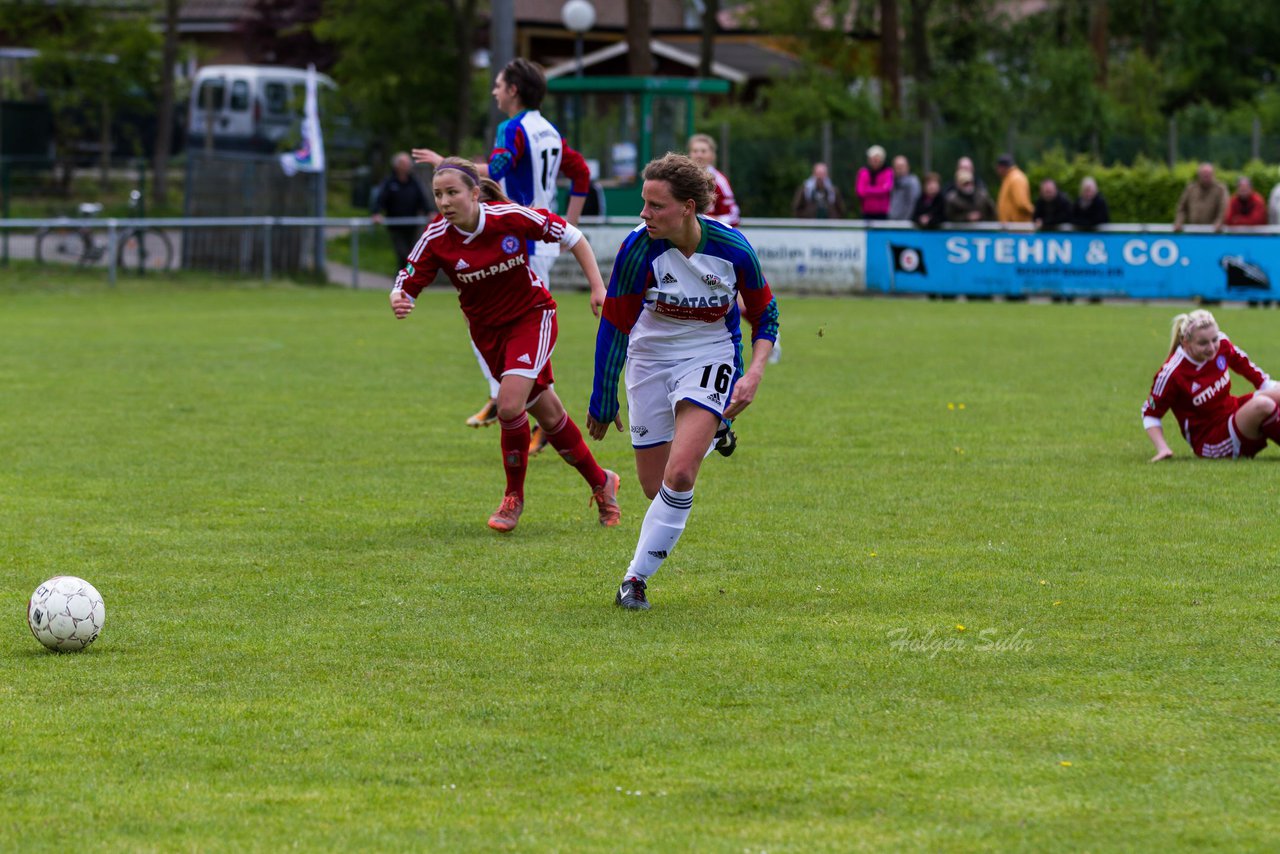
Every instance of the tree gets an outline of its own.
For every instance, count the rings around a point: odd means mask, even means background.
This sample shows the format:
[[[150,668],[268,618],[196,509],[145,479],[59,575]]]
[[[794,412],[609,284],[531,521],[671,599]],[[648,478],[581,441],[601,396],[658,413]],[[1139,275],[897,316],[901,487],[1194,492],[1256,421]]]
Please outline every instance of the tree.
[[[650,76],[653,72],[653,62],[650,44],[651,40],[650,0],[627,0],[627,16],[626,37],[628,45],[628,54],[629,74],[636,76]]]
[[[137,117],[151,113],[158,85],[155,62],[159,47],[158,36],[133,18],[91,4],[52,4],[17,2],[6,8],[5,35],[40,52],[31,62],[31,76],[53,113],[55,156],[61,168],[62,192],[69,192],[74,166],[85,154],[97,148],[105,182],[110,155],[122,142],[140,151],[141,143],[133,126],[115,128],[115,117],[125,112]]]
[[[930,89],[933,77],[933,72],[929,41],[929,16],[935,0],[908,0],[908,8],[906,48],[910,70],[914,79],[915,108],[916,118],[922,121],[930,121],[932,117],[932,103],[930,97]]]
[[[701,24],[699,76],[706,78],[712,76],[712,65],[714,61],[714,49],[715,37],[718,27],[717,19],[719,11],[719,0],[704,0],[704,7]]]
[[[889,119],[896,118],[900,111],[902,82],[900,25],[897,0],[879,0],[880,16],[880,57],[879,68],[882,87],[882,114]]]
[[[174,120],[175,100],[174,76],[178,50],[178,28],[177,23],[180,0],[165,0],[165,24],[160,73],[160,98],[157,119],[157,128],[153,160],[153,200],[156,206],[163,206],[167,200],[168,186],[168,169]]]
[[[313,27],[317,39],[333,48],[338,58],[331,71],[362,124],[384,146],[391,149],[424,146],[440,148],[451,153],[461,152],[465,142],[479,135],[473,126],[474,102],[471,67],[475,26],[476,0],[451,0],[407,6],[398,0],[327,0],[325,17]]]

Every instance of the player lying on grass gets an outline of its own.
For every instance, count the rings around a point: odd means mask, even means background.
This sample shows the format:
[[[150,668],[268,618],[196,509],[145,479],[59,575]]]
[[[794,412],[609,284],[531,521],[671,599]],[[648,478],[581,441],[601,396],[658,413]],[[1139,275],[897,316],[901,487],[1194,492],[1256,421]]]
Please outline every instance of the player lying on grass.
[[[1207,458],[1229,458],[1252,457],[1265,448],[1268,439],[1280,444],[1280,383],[1272,380],[1220,331],[1213,315],[1203,309],[1174,317],[1169,356],[1154,378],[1151,391],[1142,411],[1144,427],[1157,451],[1151,463],[1174,456],[1164,437],[1161,419],[1171,408],[1184,437],[1197,456]],[[1237,397],[1230,394],[1232,370],[1254,385],[1259,391]]]
[[[556,302],[530,265],[525,241],[555,242],[573,254],[592,286],[603,285],[593,252],[579,230],[553,213],[512,204],[491,179],[481,179],[472,163],[452,156],[437,165],[432,184],[439,215],[423,232],[396,280],[389,299],[396,318],[404,318],[413,310],[415,297],[442,272],[453,282],[473,340],[494,376],[500,377],[497,404],[507,485],[501,504],[487,523],[494,529],[506,533],[515,528],[522,511],[530,438],[529,412],[533,414],[562,458],[580,472],[590,486],[601,524],[615,527],[621,518],[617,500],[619,475],[600,468],[554,390],[550,358],[557,339]]]
[[[695,480],[720,426],[753,402],[778,330],[778,308],[760,268],[755,251],[740,233],[702,214],[715,190],[711,176],[689,157],[669,154],[648,164],[643,173],[641,225],[623,242],[614,265],[598,333],[594,385],[587,422],[589,434],[597,441],[605,436],[611,421],[622,430],[617,395],[618,375],[625,362],[630,427],[639,481],[652,502],[644,519],[635,552],[616,597],[616,604],[629,609],[647,609],[646,583],[673,550],[690,516]],[[740,318],[736,297],[741,293],[753,331],[751,365],[742,373]]]

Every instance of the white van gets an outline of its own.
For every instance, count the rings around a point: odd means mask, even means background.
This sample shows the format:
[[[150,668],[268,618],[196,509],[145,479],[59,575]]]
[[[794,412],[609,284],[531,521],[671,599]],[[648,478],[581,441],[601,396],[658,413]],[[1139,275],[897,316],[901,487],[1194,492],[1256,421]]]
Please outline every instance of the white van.
[[[277,151],[280,142],[300,121],[304,107],[306,79],[306,70],[287,67],[252,65],[211,65],[200,68],[194,79],[190,101],[187,139],[188,149],[197,150],[211,144],[214,149],[268,152]],[[322,101],[325,90],[336,91],[336,84],[327,75],[317,74]]]

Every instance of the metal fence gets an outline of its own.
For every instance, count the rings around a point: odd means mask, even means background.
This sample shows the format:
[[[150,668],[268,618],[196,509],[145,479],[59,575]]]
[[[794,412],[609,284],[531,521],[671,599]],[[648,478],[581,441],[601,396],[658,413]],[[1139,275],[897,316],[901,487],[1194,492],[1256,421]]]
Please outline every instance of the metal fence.
[[[919,231],[900,221],[748,219],[740,227],[757,251],[767,278],[778,291],[839,294],[864,291],[934,293],[1063,293],[1144,298],[1184,298],[1191,293],[1219,298],[1273,301],[1280,295],[1280,250],[1271,251],[1280,227],[1237,228],[1218,235],[1208,226],[1190,226],[1176,235],[1169,224],[1111,224],[1091,233],[1035,232],[1029,226],[1005,227],[993,222],[944,227],[936,232]],[[85,236],[94,248],[93,257],[65,255],[62,262],[102,269],[113,286],[121,275],[193,268],[190,254],[181,250],[185,235],[213,232],[257,248],[240,256],[244,265],[235,272],[270,279],[297,271],[279,262],[275,246],[298,246],[301,233],[324,245],[343,244],[350,264],[320,263],[324,279],[353,287],[390,288],[391,271],[369,272],[361,257],[361,240],[380,227],[367,218],[229,217],[223,218],[75,219],[0,219],[0,259],[25,258],[50,261],[47,242],[59,233]],[[632,217],[584,218],[581,227],[593,246],[603,278],[609,278],[617,248],[637,223]],[[555,291],[585,289],[586,280],[571,254],[562,252],[550,275]],[[161,259],[155,251],[137,253],[139,233],[163,234],[168,244]],[[386,219],[382,225],[422,225],[423,219]],[[1224,277],[1226,291],[1206,285]]]

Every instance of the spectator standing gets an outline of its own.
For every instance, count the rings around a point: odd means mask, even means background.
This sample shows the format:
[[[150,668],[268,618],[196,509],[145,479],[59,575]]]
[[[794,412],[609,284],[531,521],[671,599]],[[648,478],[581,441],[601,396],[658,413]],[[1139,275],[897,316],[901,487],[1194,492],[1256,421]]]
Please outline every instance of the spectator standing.
[[[905,221],[910,219],[916,203],[922,193],[919,179],[911,173],[908,159],[900,154],[893,159],[894,185],[891,193],[888,219],[895,221]]]
[[[1071,224],[1072,206],[1070,198],[1060,191],[1054,180],[1046,179],[1041,183],[1039,197],[1034,206],[1033,221],[1037,230],[1055,230],[1062,226]]]
[[[1071,223],[1076,230],[1087,231],[1094,230],[1100,225],[1107,224],[1110,220],[1109,209],[1104,196],[1100,193],[1095,179],[1091,176],[1086,176],[1081,183],[1079,197],[1072,206]]]
[[[913,208],[911,219],[916,226],[922,229],[929,229],[938,228],[945,220],[945,198],[941,188],[941,176],[935,172],[929,172],[925,177],[923,189]]]
[[[1188,184],[1178,202],[1173,227],[1175,231],[1181,231],[1185,225],[1213,225],[1216,230],[1221,230],[1228,208],[1228,189],[1221,181],[1216,180],[1213,165],[1206,162],[1198,167],[1196,179]]]
[[[1030,196],[1029,180],[1023,171],[1017,166],[1012,154],[999,155],[996,162],[996,172],[1002,178],[996,205],[998,218],[1002,224],[1029,223],[1033,220],[1034,209]]]
[[[1268,208],[1268,223],[1272,225],[1280,225],[1280,183],[1277,183],[1270,192]]]
[[[797,190],[793,199],[792,208],[793,215],[799,218],[818,219],[835,219],[844,218],[845,208],[843,200],[836,185],[830,179],[827,164],[819,162],[814,164],[811,176],[805,180]]]
[[[1237,182],[1237,191],[1230,199],[1224,224],[1230,226],[1261,226],[1267,224],[1267,207],[1260,194],[1255,191],[1249,178],[1242,175]]]
[[[972,172],[960,169],[956,174],[955,187],[947,193],[945,201],[945,216],[947,221],[957,223],[968,223],[995,220],[997,213],[996,208],[986,190],[977,186]]]
[[[371,218],[374,223],[381,224],[385,216],[391,218],[404,218],[430,215],[435,210],[425,191],[412,172],[413,165],[409,153],[401,151],[395,154],[391,162],[392,172],[377,186],[371,205]],[[387,225],[399,268],[403,267],[422,230],[421,225]]]
[[[893,171],[885,164],[886,154],[884,148],[878,145],[873,145],[866,152],[867,164],[857,172],[855,190],[862,208],[862,218],[870,220],[883,220],[887,218],[894,181]]]

